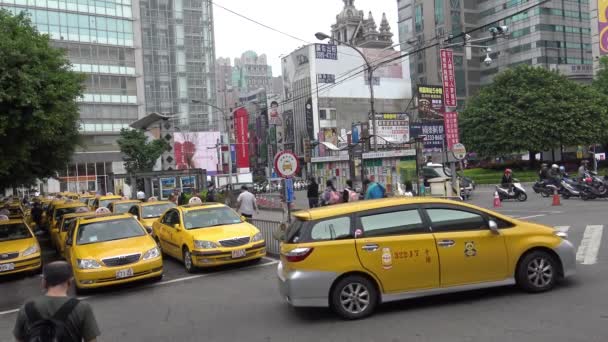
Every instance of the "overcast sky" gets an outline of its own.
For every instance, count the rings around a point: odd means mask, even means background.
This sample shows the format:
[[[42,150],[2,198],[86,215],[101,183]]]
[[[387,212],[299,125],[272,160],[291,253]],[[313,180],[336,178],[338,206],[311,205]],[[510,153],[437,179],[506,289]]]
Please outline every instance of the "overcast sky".
[[[341,12],[344,5],[343,0],[217,0],[217,4],[244,15],[262,23],[311,43],[315,41],[314,34],[320,31],[330,34],[330,26],[335,23],[337,14]],[[273,68],[273,76],[280,76],[280,55],[286,55],[305,43],[275,32],[239,17],[217,6],[214,6],[216,57],[229,57],[233,60],[247,50],[252,50],[260,54],[266,53],[269,63]],[[357,9],[365,12],[365,19],[371,10],[378,28],[384,11],[386,13],[393,35],[393,42],[398,43],[397,14],[397,0],[355,0],[354,4]]]

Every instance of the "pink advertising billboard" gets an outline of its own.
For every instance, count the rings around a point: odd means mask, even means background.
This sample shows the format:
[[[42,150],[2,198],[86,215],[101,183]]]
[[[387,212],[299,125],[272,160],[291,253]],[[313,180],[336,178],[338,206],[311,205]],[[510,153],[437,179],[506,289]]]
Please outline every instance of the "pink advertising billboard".
[[[220,137],[220,132],[178,132],[174,134],[174,154],[177,170],[198,168],[207,170],[208,174],[215,174],[219,163],[216,145]]]

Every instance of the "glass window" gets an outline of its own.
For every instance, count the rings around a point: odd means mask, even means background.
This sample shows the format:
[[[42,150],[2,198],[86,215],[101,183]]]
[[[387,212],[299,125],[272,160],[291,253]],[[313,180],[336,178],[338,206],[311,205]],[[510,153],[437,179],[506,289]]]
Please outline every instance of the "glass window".
[[[129,238],[143,236],[146,234],[144,231],[134,218],[122,219],[92,223],[80,226],[76,240],[78,245],[82,245]]]
[[[6,224],[0,225],[0,241],[8,241],[22,239],[31,238],[32,236],[25,224],[21,223],[14,224]]]
[[[142,207],[143,211],[143,217],[146,218],[154,218],[159,217],[167,210],[176,206],[175,205],[174,203],[161,203],[159,204],[151,205],[147,205]]]
[[[486,229],[487,225],[485,219],[479,214],[457,209],[427,209],[426,211],[432,223],[433,232],[470,230],[477,230]]]
[[[369,237],[380,236],[399,235],[417,233],[424,233],[429,231],[424,227],[421,217],[417,209],[413,209],[409,210],[403,210],[386,213],[382,213],[378,214],[361,217],[362,226],[364,231],[364,236]]]
[[[241,222],[240,216],[232,209],[225,207],[217,207],[191,211],[184,213],[184,225],[186,230],[208,228],[216,226],[222,226],[227,225],[240,224]]]
[[[310,232],[311,240],[335,240],[347,238],[351,238],[351,226],[349,217],[341,217],[318,222],[311,228]]]

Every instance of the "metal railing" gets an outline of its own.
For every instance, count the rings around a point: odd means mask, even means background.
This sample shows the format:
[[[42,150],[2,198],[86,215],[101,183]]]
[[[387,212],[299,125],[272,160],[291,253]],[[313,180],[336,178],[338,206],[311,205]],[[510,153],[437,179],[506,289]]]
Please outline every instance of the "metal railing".
[[[267,254],[274,256],[279,256],[280,252],[280,242],[273,237],[273,232],[280,230],[281,223],[276,221],[263,220],[257,219],[250,219],[249,222],[259,229],[266,243]]]

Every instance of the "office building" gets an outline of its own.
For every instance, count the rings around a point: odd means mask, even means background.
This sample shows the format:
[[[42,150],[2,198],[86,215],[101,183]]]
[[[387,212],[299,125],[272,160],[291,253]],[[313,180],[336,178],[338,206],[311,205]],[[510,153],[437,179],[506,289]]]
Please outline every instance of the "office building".
[[[205,103],[216,104],[215,67],[215,52],[212,4],[210,0],[174,0],[141,0],[141,28],[143,48],[144,82],[146,98],[146,113],[155,112],[173,117],[177,128],[183,130],[198,131],[215,130],[219,122],[219,113]]]
[[[241,97],[245,96],[262,88],[271,93],[273,87],[272,78],[272,67],[268,64],[266,55],[264,54],[259,55],[253,51],[247,51],[242,54],[240,58],[235,58],[234,60],[232,84],[237,89]]]
[[[475,42],[469,53],[461,46],[453,46],[458,104],[461,109],[467,97],[475,95],[481,86],[492,82],[493,77],[502,70],[522,64],[535,65],[558,71],[571,78],[583,82],[590,82],[592,60],[589,9],[589,0],[553,0],[540,6],[524,11],[536,3],[525,0],[495,0],[473,1],[435,0],[397,0],[399,15],[399,38],[403,50],[408,50],[445,40],[451,35],[455,36],[481,26],[508,25],[508,39],[500,39]],[[410,56],[409,60],[413,86],[420,85],[442,85],[438,46]],[[487,30],[480,30],[470,35],[473,40],[492,36]],[[487,56],[491,57],[492,63],[488,64],[484,62]],[[462,37],[451,43],[463,43]],[[486,47],[492,49],[488,54]]]
[[[79,146],[71,162],[64,170],[60,170],[58,180],[51,180],[43,186],[45,190],[58,191],[95,191],[104,192],[107,188],[107,174],[124,172],[122,160],[116,140],[121,129],[145,114],[142,75],[139,2],[130,0],[39,0],[35,1],[15,0],[0,0],[0,7],[7,9],[16,14],[23,11],[29,14],[33,23],[41,33],[45,33],[50,36],[53,46],[64,49],[75,70],[86,74],[84,95],[79,101],[83,145]]]

